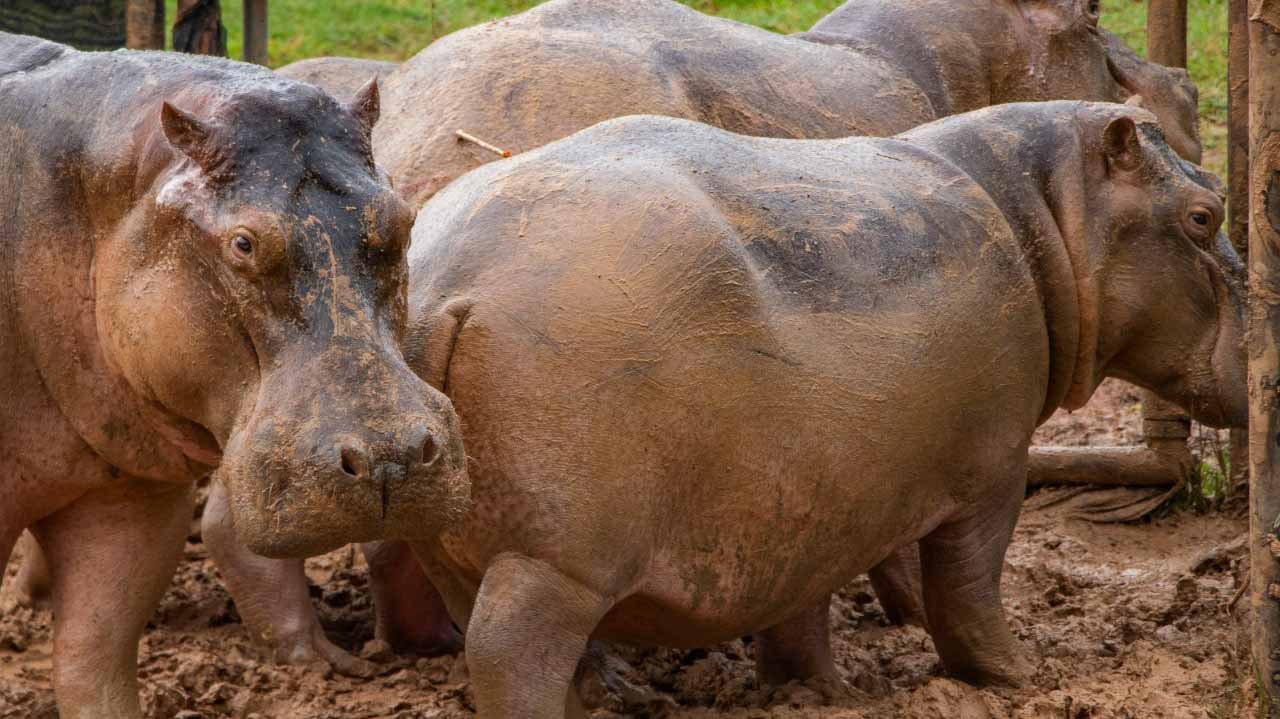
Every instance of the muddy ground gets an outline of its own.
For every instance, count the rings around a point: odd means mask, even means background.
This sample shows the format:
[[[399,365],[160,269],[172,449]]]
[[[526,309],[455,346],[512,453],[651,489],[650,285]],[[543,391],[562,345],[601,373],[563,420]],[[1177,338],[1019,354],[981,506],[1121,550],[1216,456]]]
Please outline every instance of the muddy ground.
[[[755,687],[749,642],[738,641],[702,650],[620,649],[631,682],[660,696],[657,704],[636,705],[596,687],[597,716],[656,715],[685,718],[735,717],[948,718],[1182,718],[1251,716],[1240,688],[1237,627],[1228,608],[1237,591],[1246,525],[1239,498],[1212,512],[1186,508],[1166,509],[1142,523],[1102,526],[1074,519],[1062,505],[1024,511],[1006,565],[1004,602],[1014,630],[1037,667],[1034,686],[1017,690],[979,690],[943,677],[928,635],[920,629],[889,627],[864,578],[843,589],[831,612],[836,657],[846,688],[794,685],[772,691]],[[463,660],[392,658],[373,652],[382,674],[366,680],[335,676],[314,668],[269,666],[260,661],[203,546],[193,537],[177,577],[142,641],[140,674],[148,717],[396,719],[469,716],[473,705]],[[0,597],[0,718],[44,719],[56,716],[50,684],[50,613],[16,607],[7,593]],[[324,623],[338,643],[359,653],[371,639],[374,625],[359,552],[342,550],[309,561],[308,570]],[[1085,412],[1058,416],[1041,430],[1041,440],[1059,444],[1103,444],[1136,441],[1141,427],[1136,391],[1108,382]]]

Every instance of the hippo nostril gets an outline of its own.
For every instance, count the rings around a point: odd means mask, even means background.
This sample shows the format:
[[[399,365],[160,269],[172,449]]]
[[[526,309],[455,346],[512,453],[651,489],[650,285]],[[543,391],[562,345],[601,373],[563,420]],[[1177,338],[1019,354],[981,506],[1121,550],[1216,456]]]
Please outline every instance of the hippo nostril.
[[[352,477],[358,477],[368,475],[368,461],[364,452],[357,448],[349,446],[343,446],[339,452],[341,467],[343,472]]]
[[[421,449],[421,460],[424,465],[429,465],[435,462],[440,456],[440,448],[433,434],[428,432],[423,442]]]

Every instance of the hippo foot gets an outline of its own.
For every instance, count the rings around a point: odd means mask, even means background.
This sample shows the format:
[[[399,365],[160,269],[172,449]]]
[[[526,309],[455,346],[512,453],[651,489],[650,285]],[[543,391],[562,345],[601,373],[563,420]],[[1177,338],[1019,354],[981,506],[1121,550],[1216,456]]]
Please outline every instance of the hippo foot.
[[[611,708],[627,715],[661,716],[679,706],[669,697],[661,694],[649,687],[633,683],[626,676],[630,668],[626,662],[610,652],[607,644],[599,641],[591,641],[585,654],[578,667],[577,677],[578,693],[587,709]]]
[[[377,664],[354,656],[338,647],[328,640],[320,626],[316,624],[310,631],[300,633],[297,637],[284,639],[276,642],[271,657],[277,664],[314,666],[319,669],[331,669],[338,674],[359,678],[368,678],[377,674],[379,669]]]
[[[805,687],[819,695],[826,705],[839,705],[854,698],[855,694],[851,686],[836,674],[826,674],[812,677],[802,683]]]
[[[1005,657],[973,666],[953,669],[949,669],[949,673],[957,678],[977,686],[992,687],[1024,688],[1031,684],[1035,672],[1033,667],[1024,657],[1016,654],[1010,657]]]

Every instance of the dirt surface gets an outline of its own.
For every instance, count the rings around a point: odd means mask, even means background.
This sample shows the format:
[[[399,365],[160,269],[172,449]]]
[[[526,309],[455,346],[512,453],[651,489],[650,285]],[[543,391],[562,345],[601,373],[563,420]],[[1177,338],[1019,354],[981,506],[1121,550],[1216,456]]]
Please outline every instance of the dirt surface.
[[[1228,607],[1236,591],[1246,521],[1230,503],[1224,512],[1167,511],[1148,521],[1130,525],[1096,525],[1069,518],[1054,509],[1024,511],[1006,565],[1004,602],[1015,632],[1038,668],[1033,686],[1015,690],[978,690],[942,676],[929,638],[922,629],[888,627],[865,578],[846,586],[832,607],[835,657],[846,687],[793,685],[773,690],[755,687],[749,640],[693,651],[619,648],[628,681],[640,690],[628,699],[589,682],[587,693],[601,705],[594,716],[873,718],[1184,718],[1249,716],[1240,698],[1236,629]],[[323,622],[335,641],[380,663],[382,673],[368,680],[336,676],[319,668],[266,666],[238,621],[237,613],[201,543],[191,541],[176,579],[143,638],[140,672],[149,717],[210,718],[406,719],[470,715],[473,705],[464,662],[456,658],[395,658],[372,641],[373,621],[360,553],[346,549],[308,561],[308,571]],[[17,607],[7,592],[0,596],[0,718],[43,719],[56,717],[51,686],[51,613]],[[1059,444],[1106,444],[1134,442],[1141,432],[1137,392],[1123,384],[1107,382],[1084,412],[1060,414],[1042,428],[1037,441]],[[647,690],[656,701],[646,704],[638,696]]]

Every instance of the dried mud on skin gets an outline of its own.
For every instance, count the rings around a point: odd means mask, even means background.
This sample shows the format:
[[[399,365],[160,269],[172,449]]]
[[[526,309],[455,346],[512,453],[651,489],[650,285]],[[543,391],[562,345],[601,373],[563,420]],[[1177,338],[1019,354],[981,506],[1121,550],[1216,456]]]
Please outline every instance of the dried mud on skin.
[[[848,687],[794,684],[772,691],[754,686],[750,642],[737,641],[701,650],[621,649],[629,682],[660,697],[653,705],[629,704],[596,686],[590,692],[602,705],[593,716],[656,715],[676,718],[839,717],[843,719],[1210,718],[1248,716],[1240,701],[1236,628],[1227,606],[1235,593],[1243,548],[1231,544],[1246,532],[1243,513],[1200,515],[1184,512],[1134,525],[1091,525],[1048,510],[1024,512],[1006,561],[1003,599],[1013,629],[1038,668],[1033,687],[980,691],[944,677],[925,631],[887,626],[864,578],[845,588],[833,603],[831,621],[836,662]],[[473,702],[462,658],[393,657],[372,639],[373,620],[362,558],[349,548],[308,561],[313,595],[328,633],[336,642],[379,663],[382,672],[372,679],[351,679],[312,667],[278,667],[262,663],[202,545],[194,542],[142,640],[140,674],[148,717],[212,718],[405,719],[472,716]],[[15,606],[7,589],[0,597],[0,719],[52,719],[56,714],[51,686],[51,614]],[[1108,381],[1085,411],[1057,416],[1042,428],[1036,440],[1056,444],[1102,444],[1135,442],[1141,432],[1136,390]]]

